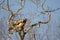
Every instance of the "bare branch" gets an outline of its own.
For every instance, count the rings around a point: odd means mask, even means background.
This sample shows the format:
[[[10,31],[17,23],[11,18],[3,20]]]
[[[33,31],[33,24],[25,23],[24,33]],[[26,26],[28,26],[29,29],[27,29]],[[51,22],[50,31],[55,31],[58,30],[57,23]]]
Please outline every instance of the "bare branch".
[[[51,10],[47,10],[44,12],[54,12],[58,10],[60,10],[60,8],[56,8],[58,9]]]
[[[10,0],[7,0],[7,7],[10,12],[9,1]]]
[[[24,30],[20,30],[22,31],[19,31],[19,35],[21,38],[21,40],[24,40],[24,36],[25,36]]]
[[[42,6],[45,4],[46,0],[43,0]]]
[[[40,21],[37,23],[33,24],[29,27],[27,28],[26,33],[35,26],[39,24],[45,24],[49,23],[51,18],[50,19],[51,16],[52,15],[47,12],[53,12],[59,10],[60,8],[56,8],[58,9],[51,10],[47,11],[49,10],[41,12],[42,13],[49,15],[48,16],[48,21],[44,22]]]
[[[0,8],[4,9],[5,10],[10,12],[11,14],[12,11],[9,6],[9,0],[7,0],[7,8],[6,8],[2,6],[0,6]]]
[[[8,11],[7,8],[2,7],[4,6],[0,6],[0,9],[4,9],[4,10]]]
[[[30,0],[31,2],[38,6],[39,2],[40,3],[39,0]],[[40,5],[41,5],[42,4],[40,4]]]
[[[29,1],[34,2],[32,3],[37,4],[32,0]],[[37,0],[35,0],[35,1],[36,1]]]
[[[33,32],[34,40],[36,40],[36,36],[35,31]]]
[[[24,1],[24,5],[25,4],[25,0],[22,0],[20,0],[20,5],[17,11],[15,12],[17,13],[21,10],[22,10],[24,6],[23,7],[22,2]]]
[[[7,8],[5,8],[1,5],[6,1],[4,0],[0,3],[0,9],[4,9],[4,10],[8,11]]]
[[[35,26],[39,24],[46,24],[50,22],[51,13],[50,15],[48,12],[43,12],[48,15],[48,21],[42,22],[43,21],[36,22],[38,23],[33,24],[29,27],[28,27],[26,31],[25,30],[26,33]]]
[[[44,11],[44,7],[43,7],[46,1],[47,0],[43,0],[43,2],[41,6]]]
[[[32,1],[33,3],[40,7],[44,10],[44,7],[43,7],[46,1],[46,0],[43,0],[43,3],[39,2],[39,0],[35,0],[33,1],[33,0],[29,0]],[[38,4],[38,2],[40,3]],[[35,2],[34,2],[35,1]]]
[[[7,7],[9,12],[13,12],[12,11],[10,8],[9,4],[9,0],[7,0]]]

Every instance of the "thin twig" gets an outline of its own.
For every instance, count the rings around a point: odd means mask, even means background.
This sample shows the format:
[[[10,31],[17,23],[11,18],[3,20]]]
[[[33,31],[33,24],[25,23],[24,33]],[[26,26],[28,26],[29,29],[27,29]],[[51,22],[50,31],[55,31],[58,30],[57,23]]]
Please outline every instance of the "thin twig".
[[[51,10],[47,10],[44,12],[54,12],[58,10],[60,10],[60,8],[56,8],[58,9]]]
[[[34,35],[34,40],[36,40],[36,35],[34,30],[33,37]]]
[[[43,2],[41,6],[44,11],[44,5],[46,1],[47,0],[43,0]]]
[[[22,0],[20,0],[20,5],[17,11],[15,12],[17,13],[21,10],[22,10],[24,6],[23,7],[22,2],[24,1],[24,5],[25,5],[25,1],[27,0]]]
[[[8,9],[3,7],[4,6],[0,6],[0,8],[5,10],[8,11]]]
[[[7,0],[7,7],[10,12],[9,1],[10,0]]]
[[[10,13],[13,11],[10,9],[10,7],[9,0],[7,0],[7,8]]]

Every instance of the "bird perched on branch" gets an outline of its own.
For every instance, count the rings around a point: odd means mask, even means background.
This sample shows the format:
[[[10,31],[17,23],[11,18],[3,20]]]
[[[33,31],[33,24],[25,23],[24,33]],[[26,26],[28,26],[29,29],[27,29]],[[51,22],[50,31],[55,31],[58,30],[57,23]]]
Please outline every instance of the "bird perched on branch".
[[[24,30],[24,26],[26,23],[27,19],[23,19],[21,20],[17,20],[17,24],[15,21],[16,27],[15,25],[15,30],[18,31]]]
[[[8,31],[12,32],[11,33],[15,30],[17,32],[23,30],[24,26],[26,23],[27,19],[21,19],[23,20],[19,19],[21,20],[17,20],[9,24],[12,24],[8,26],[10,26]]]

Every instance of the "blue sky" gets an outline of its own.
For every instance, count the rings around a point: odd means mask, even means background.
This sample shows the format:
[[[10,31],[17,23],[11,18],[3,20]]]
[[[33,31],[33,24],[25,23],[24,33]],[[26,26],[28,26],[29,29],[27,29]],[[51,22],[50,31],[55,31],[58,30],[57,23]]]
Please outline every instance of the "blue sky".
[[[44,20],[47,20],[47,18],[46,15],[40,15],[40,16],[37,16],[38,14],[41,14],[39,12],[40,11],[40,8],[37,8],[37,6],[33,3],[31,1],[28,0],[26,0],[26,3],[23,10],[21,10],[21,12],[18,13],[20,14],[20,17],[24,18],[25,17],[28,18],[32,23],[35,23],[42,20],[44,21]],[[51,21],[48,23],[50,25],[51,29],[50,28],[48,32],[49,35],[53,35],[53,33],[52,33],[54,31],[55,35],[57,34],[57,32],[60,32],[58,27],[60,23],[60,10],[54,12],[51,12]],[[60,0],[47,0],[44,6],[47,9],[47,6],[49,6],[51,9],[55,9],[60,7]],[[38,33],[41,33],[42,35],[46,32],[46,30],[48,29],[48,25],[47,24],[43,24],[43,25],[42,24],[40,28],[36,28],[36,35],[38,31]],[[10,1],[11,3],[10,3],[10,6],[12,10],[15,12],[18,8],[19,7],[19,2],[17,3],[17,1],[12,0]],[[6,18],[6,21],[8,19],[8,16],[9,16],[9,12],[5,11],[5,10],[0,9],[0,18],[2,18],[5,17]],[[6,4],[3,4],[3,6]],[[52,39],[55,40],[53,38]],[[41,30],[39,31],[39,30]],[[34,16],[34,17],[33,16]],[[5,25],[5,24],[4,24]],[[56,32],[56,33],[55,32]],[[43,34],[42,34],[43,33]]]

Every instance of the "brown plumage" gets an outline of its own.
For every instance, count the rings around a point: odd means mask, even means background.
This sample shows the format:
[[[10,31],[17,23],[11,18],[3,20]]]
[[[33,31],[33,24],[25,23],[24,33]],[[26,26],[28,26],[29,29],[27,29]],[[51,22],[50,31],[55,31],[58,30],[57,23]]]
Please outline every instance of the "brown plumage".
[[[18,31],[23,30],[25,24],[27,20],[25,19],[17,21],[19,23],[15,26],[15,30]]]
[[[23,19],[21,20],[17,20],[13,22],[12,21],[9,25],[9,29],[8,30],[11,34],[15,29],[17,33],[19,31],[22,30],[23,30],[25,24],[27,20],[28,19]]]

